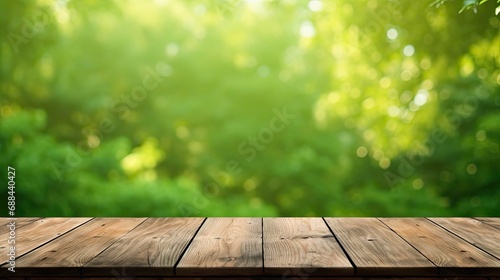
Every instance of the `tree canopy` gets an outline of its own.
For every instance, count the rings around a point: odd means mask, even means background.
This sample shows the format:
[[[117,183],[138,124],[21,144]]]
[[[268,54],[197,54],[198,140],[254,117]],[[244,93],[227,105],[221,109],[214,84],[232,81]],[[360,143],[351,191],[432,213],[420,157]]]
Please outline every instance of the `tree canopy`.
[[[0,2],[0,88],[0,156],[2,182],[7,182],[7,166],[15,167],[17,212],[21,216],[483,216],[500,214],[500,20],[496,1],[475,1],[347,0],[284,0],[280,1],[206,0],[103,1],[83,0],[13,0]],[[6,186],[0,191],[8,196]]]

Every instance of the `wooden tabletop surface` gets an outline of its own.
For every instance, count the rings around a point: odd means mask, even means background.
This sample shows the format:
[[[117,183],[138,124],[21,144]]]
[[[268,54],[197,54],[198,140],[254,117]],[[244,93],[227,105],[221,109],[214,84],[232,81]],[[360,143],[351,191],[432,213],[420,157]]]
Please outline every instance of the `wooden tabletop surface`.
[[[251,277],[258,279],[295,277],[301,279],[320,277],[343,277],[348,279],[367,277],[456,277],[472,276],[492,279],[500,277],[500,218],[18,218],[14,220],[0,217],[0,279],[36,279],[43,276],[90,277],[157,277]],[[8,240],[12,233],[9,226],[15,220],[15,272],[9,271]]]

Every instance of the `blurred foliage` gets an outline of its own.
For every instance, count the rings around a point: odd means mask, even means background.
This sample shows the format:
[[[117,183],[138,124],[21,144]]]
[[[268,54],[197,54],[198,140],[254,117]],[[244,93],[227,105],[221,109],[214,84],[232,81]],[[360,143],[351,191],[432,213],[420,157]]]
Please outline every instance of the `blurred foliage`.
[[[500,17],[494,13],[498,2],[360,0],[204,1],[158,0],[152,1],[32,0],[0,1],[0,88],[0,137],[2,197],[7,198],[7,165],[16,168],[17,216],[498,216],[500,212]],[[475,13],[458,11],[471,4]]]

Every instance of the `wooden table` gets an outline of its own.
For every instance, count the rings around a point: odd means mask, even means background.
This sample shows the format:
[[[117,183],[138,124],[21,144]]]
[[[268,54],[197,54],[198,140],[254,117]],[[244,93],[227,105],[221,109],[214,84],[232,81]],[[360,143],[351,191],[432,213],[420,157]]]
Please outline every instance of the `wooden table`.
[[[477,277],[468,279],[499,279],[500,275],[500,218],[18,218],[15,222],[15,243],[16,249],[15,272],[8,271],[9,250],[8,237],[12,234],[8,218],[0,218],[1,279],[72,279],[83,277],[98,279],[113,279],[123,277],[130,279],[197,279],[201,278],[276,279],[331,279],[390,278],[395,277],[429,278]]]

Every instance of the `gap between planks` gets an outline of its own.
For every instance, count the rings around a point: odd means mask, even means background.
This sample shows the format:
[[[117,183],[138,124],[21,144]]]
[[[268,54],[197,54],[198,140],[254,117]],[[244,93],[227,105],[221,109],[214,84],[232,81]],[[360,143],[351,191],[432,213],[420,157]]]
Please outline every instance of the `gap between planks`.
[[[498,230],[498,229],[482,221],[470,218],[427,218],[427,220],[442,228],[451,234],[456,236],[469,244],[499,260],[500,260],[500,239],[497,240],[496,236],[491,234]],[[466,223],[474,223],[474,228],[477,232],[472,233],[468,231]],[[476,233],[482,230],[483,231],[480,240]],[[460,225],[463,228],[456,228]],[[480,229],[484,224],[485,228]],[[475,242],[473,241],[479,239],[479,241]]]
[[[395,232],[408,243],[417,250],[439,268],[439,276],[478,276],[482,277],[489,276],[497,276],[500,263],[498,259],[449,232],[425,218],[380,218],[381,221]]]
[[[173,269],[174,271],[174,275],[177,275],[177,267],[179,263],[183,257],[187,250],[190,246],[200,230],[203,226],[207,219],[207,217],[206,216],[198,228],[195,233],[186,246],[182,252],[179,258],[174,265]]]
[[[16,260],[42,247],[52,242],[81,227],[92,221],[95,218],[87,218],[88,220],[81,223],[69,229],[63,229],[61,234],[57,234],[51,238],[49,234],[49,236],[46,240],[39,244],[32,247],[29,247],[26,251],[16,255]],[[40,218],[24,225],[21,229],[21,230],[25,230],[30,227],[35,225],[37,223],[42,223],[46,221],[50,221],[58,218]],[[2,267],[6,267],[7,265],[7,261],[0,261],[0,266]],[[18,246],[16,246],[16,247],[19,252]],[[86,218],[82,218],[80,219],[84,219]],[[16,230],[17,232],[17,227]],[[20,240],[15,240],[18,241]]]

